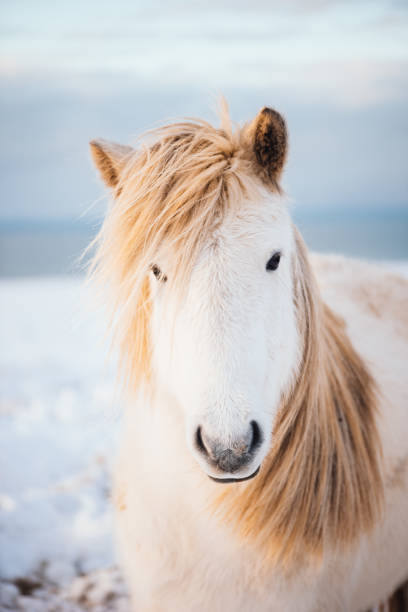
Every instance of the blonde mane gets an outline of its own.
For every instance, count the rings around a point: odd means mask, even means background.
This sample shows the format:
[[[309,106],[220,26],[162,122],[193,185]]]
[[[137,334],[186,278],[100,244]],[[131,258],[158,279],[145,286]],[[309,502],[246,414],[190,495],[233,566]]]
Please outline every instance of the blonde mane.
[[[289,565],[306,554],[318,557],[327,548],[348,545],[360,534],[369,530],[379,516],[382,505],[381,449],[375,422],[377,401],[375,385],[363,362],[351,345],[343,323],[321,300],[302,239],[296,234],[296,250],[293,263],[294,295],[299,331],[303,344],[303,355],[296,381],[282,403],[274,429],[272,447],[259,475],[248,483],[228,487],[216,500],[215,506],[246,540],[260,547],[269,561]],[[269,179],[261,173],[254,158],[250,125],[234,131],[226,114],[220,130],[203,121],[193,120],[164,127],[148,134],[153,143],[124,155],[121,171],[114,189],[115,200],[95,241],[97,251],[91,267],[94,276],[112,295],[111,322],[118,342],[127,384],[133,388],[146,381],[151,383],[150,295],[148,272],[163,244],[170,245],[177,254],[178,266],[174,277],[168,280],[181,292],[187,286],[190,271],[197,254],[227,209],[240,206],[245,198],[254,200],[260,196],[260,177],[264,182]],[[279,191],[275,178],[268,187]]]
[[[173,248],[177,256],[178,265],[174,275],[169,281],[180,292],[185,289],[195,257],[216,225],[221,222],[225,209],[238,208],[245,198],[259,198],[259,181],[255,180],[256,168],[248,141],[248,126],[234,130],[225,108],[222,115],[222,126],[219,130],[203,120],[194,120],[172,124],[147,133],[143,138],[147,142],[138,150],[129,149],[124,158],[119,180],[114,187],[114,201],[107,214],[101,230],[91,246],[97,249],[90,267],[91,278],[113,299],[110,304],[111,326],[121,354],[121,368],[126,386],[136,388],[140,382],[150,378],[151,345],[149,337],[150,297],[148,273],[163,243]]]
[[[298,326],[303,344],[303,353],[298,375],[291,390],[283,400],[273,432],[271,449],[257,478],[244,485],[229,488],[218,497],[216,505],[223,516],[237,528],[242,537],[262,550],[268,563],[279,563],[287,568],[306,558],[321,559],[324,550],[339,550],[349,545],[360,535],[369,531],[380,517],[383,506],[383,479],[381,465],[381,445],[376,425],[377,393],[374,381],[348,339],[344,323],[321,299],[310,266],[305,245],[296,230],[296,251],[293,269]]]

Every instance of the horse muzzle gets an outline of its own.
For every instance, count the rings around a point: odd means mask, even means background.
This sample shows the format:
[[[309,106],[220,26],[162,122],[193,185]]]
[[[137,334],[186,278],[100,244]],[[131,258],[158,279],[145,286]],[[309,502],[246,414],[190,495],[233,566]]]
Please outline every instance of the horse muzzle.
[[[210,478],[217,482],[226,483],[238,482],[247,480],[256,476],[259,471],[260,467],[256,462],[258,451],[263,441],[263,435],[260,427],[255,421],[251,421],[247,430],[243,435],[233,437],[228,439],[228,444],[218,438],[208,436],[202,426],[197,427],[195,434],[194,449],[199,456],[200,462],[205,464],[211,470],[212,474],[208,474]],[[258,466],[254,469],[253,465]]]

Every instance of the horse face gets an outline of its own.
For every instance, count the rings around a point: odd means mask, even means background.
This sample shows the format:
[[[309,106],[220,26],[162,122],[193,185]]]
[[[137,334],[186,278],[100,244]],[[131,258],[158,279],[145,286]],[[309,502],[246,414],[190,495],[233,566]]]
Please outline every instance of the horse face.
[[[228,119],[220,131],[206,124],[189,122],[166,127],[158,132],[159,142],[148,150],[135,152],[131,148],[103,141],[92,141],[91,152],[103,179],[112,191],[116,202],[111,208],[99,239],[99,250],[94,265],[102,278],[114,278],[118,299],[114,301],[113,314],[117,314],[117,302],[123,300],[119,335],[123,351],[136,361],[136,371],[150,374],[150,365],[154,371],[154,382],[176,399],[184,414],[187,444],[200,465],[209,476],[223,481],[245,479],[255,474],[271,444],[274,420],[282,395],[289,386],[299,355],[292,287],[292,226],[285,206],[276,196],[280,193],[279,180],[287,154],[287,132],[283,117],[273,109],[264,107],[252,121],[235,132]],[[135,339],[134,316],[126,316],[133,302],[131,288],[133,279],[145,279],[146,267],[151,266],[152,316],[150,316],[150,301],[142,295],[141,305],[149,303],[149,323],[139,326]],[[180,245],[190,230],[202,229],[200,240],[191,243],[183,254],[181,246],[176,254],[166,242]],[[182,270],[187,269],[186,292],[176,291]],[[200,202],[194,215],[192,206],[196,195]],[[145,345],[153,348],[152,364],[149,350],[145,359]],[[132,351],[132,338],[137,350]],[[220,203],[224,197],[232,201]]]
[[[293,239],[291,222],[284,206],[268,197],[265,201],[248,204],[238,213],[227,215],[199,254],[181,301],[171,285],[171,276],[178,263],[169,251],[163,253],[152,268],[151,280],[153,299],[152,331],[154,352],[153,363],[156,375],[161,384],[176,400],[184,415],[187,444],[191,452],[204,471],[213,479],[228,482],[246,479],[255,475],[271,444],[274,420],[283,393],[288,389],[298,361],[298,339],[293,299],[292,274]]]

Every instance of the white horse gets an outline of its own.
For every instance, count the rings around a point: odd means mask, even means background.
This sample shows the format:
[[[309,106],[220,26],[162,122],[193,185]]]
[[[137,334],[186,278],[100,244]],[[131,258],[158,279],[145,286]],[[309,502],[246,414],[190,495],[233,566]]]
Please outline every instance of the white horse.
[[[286,123],[276,111],[265,107],[250,124],[233,128],[225,110],[220,130],[203,121],[188,121],[154,130],[145,144],[135,149],[102,141],[91,142],[92,155],[114,198],[97,241],[93,271],[112,299],[112,318],[130,396],[116,471],[115,496],[119,550],[136,611],[227,612],[363,611],[385,599],[408,578],[408,282],[379,267],[337,257],[310,257],[290,217],[279,183],[287,151]]]

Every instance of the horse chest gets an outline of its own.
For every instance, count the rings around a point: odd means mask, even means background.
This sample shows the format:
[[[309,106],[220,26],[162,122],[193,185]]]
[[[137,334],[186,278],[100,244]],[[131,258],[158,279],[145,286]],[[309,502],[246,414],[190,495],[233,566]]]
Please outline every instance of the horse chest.
[[[244,612],[280,610],[300,612],[314,610],[318,582],[315,576],[298,575],[289,581],[275,572],[266,572],[257,554],[243,548],[209,510],[209,493],[219,486],[202,480],[202,475],[189,467],[186,458],[181,457],[180,462],[174,458],[174,441],[162,437],[158,426],[154,444],[147,444],[141,433],[140,421],[137,427],[129,426],[126,430],[116,471],[117,527],[119,546],[129,585],[138,610],[180,610],[188,612],[201,612],[205,609],[223,612],[229,610]]]
[[[227,610],[243,612],[280,610],[299,612],[314,610],[313,603],[315,597],[316,585],[301,579],[289,583],[277,575],[263,573],[258,561],[230,541],[227,533],[214,523],[203,513],[191,514],[191,508],[173,499],[164,499],[162,495],[151,495],[146,499],[128,499],[128,507],[118,516],[117,527],[124,554],[124,565],[134,601],[138,610],[201,612],[208,609],[218,612]]]

